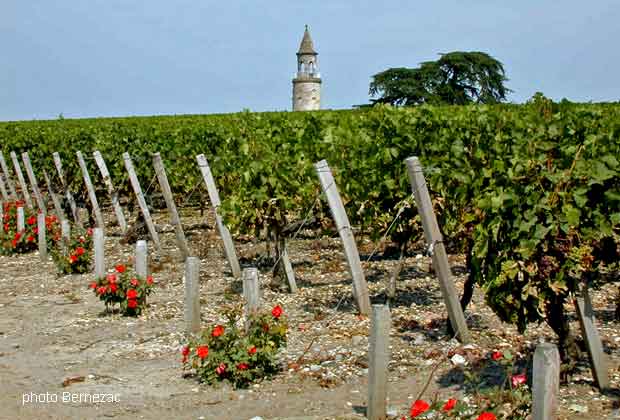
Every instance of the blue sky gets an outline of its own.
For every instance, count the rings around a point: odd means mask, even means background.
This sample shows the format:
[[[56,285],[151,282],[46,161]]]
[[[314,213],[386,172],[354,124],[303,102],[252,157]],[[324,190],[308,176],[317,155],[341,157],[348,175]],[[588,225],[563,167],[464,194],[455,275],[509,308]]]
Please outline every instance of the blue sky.
[[[424,61],[436,59],[438,53],[458,50],[487,52],[505,64],[512,102],[524,102],[538,90],[557,100],[564,97],[577,101],[620,101],[620,48],[620,4],[618,0],[523,0],[516,2],[481,0],[449,0],[432,2],[348,0],[269,1],[109,0],[0,0],[0,120],[84,117],[235,112],[246,108],[255,111],[289,110],[291,106],[291,79],[296,69],[296,54],[305,24],[309,25],[319,58],[323,82],[323,108],[341,109],[368,102],[368,86],[372,75],[389,67],[413,67]]]

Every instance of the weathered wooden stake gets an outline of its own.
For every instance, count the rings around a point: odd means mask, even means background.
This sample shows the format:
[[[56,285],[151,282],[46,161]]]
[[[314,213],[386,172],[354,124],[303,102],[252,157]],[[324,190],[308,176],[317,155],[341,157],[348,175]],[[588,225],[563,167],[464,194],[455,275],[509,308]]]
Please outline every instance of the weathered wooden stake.
[[[350,271],[353,281],[353,288],[359,310],[362,315],[369,315],[370,311],[370,302],[367,283],[365,277],[362,267],[357,247],[347,215],[332,174],[327,162],[324,159],[314,164],[314,166],[320,181],[322,189],[327,198],[330,209],[343,244]]]
[[[5,183],[3,179],[3,175],[1,173],[0,175],[0,192],[4,201],[9,201],[9,195],[6,189]]]
[[[79,223],[79,220],[76,203],[70,190],[69,189],[65,179],[60,156],[58,152],[53,152],[53,158],[54,162],[65,196],[70,207],[71,213],[75,223]]]
[[[219,207],[221,203],[218,191],[207,160],[203,153],[196,156],[204,181],[206,185],[210,200],[215,213],[216,225],[224,246],[224,252],[232,272],[234,278],[241,278],[241,270],[232,238],[228,229],[224,224],[222,218],[219,213]]]
[[[38,239],[38,245],[40,258],[43,262],[47,260],[47,250],[46,231],[45,214],[39,212],[37,217]]]
[[[93,230],[94,254],[95,278],[100,279],[104,278],[106,274],[105,263],[104,232],[102,228],[98,227]]]
[[[136,274],[144,279],[148,276],[148,267],[147,263],[148,257],[148,250],[147,241],[143,240],[138,240],[136,243],[135,268]]]
[[[99,151],[94,151],[93,154],[95,161],[99,169],[110,196],[114,211],[117,220],[122,234],[124,235],[127,229],[127,225],[123,210],[119,202],[118,194],[114,186],[105,161],[103,157]]]
[[[70,242],[70,224],[68,220],[64,219],[65,220],[61,220],[61,244],[63,255],[66,255],[68,251],[68,246]]]
[[[185,262],[185,314],[186,330],[188,334],[200,332],[200,300],[199,283],[200,261],[198,257],[188,257]]]
[[[243,290],[243,294],[245,302],[244,310],[245,316],[245,325],[246,331],[250,328],[249,320],[250,316],[256,314],[260,309],[260,295],[258,273],[258,269],[253,267],[249,268],[245,268],[242,273]]]
[[[79,165],[83,175],[84,182],[85,182],[91,204],[92,205],[97,227],[104,229],[105,227],[104,220],[99,206],[94,188],[89,175],[88,169],[85,162],[81,151],[77,151],[76,153],[78,160]]]
[[[17,232],[21,232],[25,230],[25,221],[24,210],[22,206],[18,206],[17,209],[17,218],[16,222]]]
[[[152,239],[158,252],[162,252],[158,234],[154,225],[138,179],[130,156],[126,151],[123,155],[124,163],[130,179],[131,184],[135,194],[144,219]]]
[[[455,288],[444,244],[433,209],[431,200],[421,166],[417,157],[409,157],[406,161],[411,185],[419,213],[421,217],[425,237],[432,259],[432,263],[440,282],[440,287],[452,327],[461,343],[466,343],[470,341],[470,336],[465,319]]]
[[[0,151],[0,166],[4,175],[7,185],[9,189],[11,198],[15,200],[19,199],[18,198],[13,181],[12,181],[9,170],[4,157],[3,153]]]
[[[188,257],[190,253],[188,245],[179,216],[168,180],[163,162],[159,153],[154,153],[152,157],[154,167],[166,204],[169,213],[171,218],[171,223],[175,231],[176,241],[182,257],[184,261]]]
[[[37,180],[32,167],[28,152],[22,152],[22,158],[26,172],[30,182],[37,204],[40,212],[46,213],[46,204],[41,193],[39,189]]]
[[[582,285],[581,289],[582,297],[575,299],[575,306],[584,338],[585,338],[586,346],[590,360],[592,373],[594,379],[598,387],[602,391],[609,388],[608,365],[606,356],[603,350],[602,343],[596,326],[596,322],[591,301],[587,287]]]
[[[24,197],[25,202],[27,207],[32,210],[34,208],[22,171],[16,153],[12,151],[10,154],[11,159],[14,166],[15,171],[17,175],[21,190],[21,192]]]
[[[386,419],[387,413],[386,403],[387,393],[387,385],[388,365],[390,357],[389,344],[389,337],[391,325],[389,305],[372,305],[372,317],[371,332],[369,346],[369,390],[367,418],[370,420],[382,420]]]
[[[532,420],[555,420],[557,415],[560,373],[560,358],[558,350],[554,344],[548,343],[542,343],[537,346],[534,355],[533,364],[532,397]]]
[[[58,198],[55,192],[53,191],[51,181],[47,173],[44,169],[42,172],[45,180],[48,191],[53,203],[55,211],[59,219],[62,220],[66,219],[66,216]]]
[[[291,263],[288,255],[288,251],[287,247],[285,243],[281,252],[281,257],[285,275],[289,286],[290,293],[296,293],[298,290],[296,283],[295,274]]]

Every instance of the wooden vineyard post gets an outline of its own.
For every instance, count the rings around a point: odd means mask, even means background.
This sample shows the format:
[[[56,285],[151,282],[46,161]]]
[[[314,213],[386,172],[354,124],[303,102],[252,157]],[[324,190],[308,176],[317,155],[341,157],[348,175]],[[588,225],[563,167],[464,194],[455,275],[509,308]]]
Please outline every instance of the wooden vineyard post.
[[[586,346],[590,360],[593,377],[599,389],[603,391],[609,388],[609,382],[607,362],[605,353],[603,351],[602,343],[596,326],[596,322],[592,305],[587,287],[583,284],[581,288],[582,296],[575,299],[575,306],[584,338],[585,338]]]
[[[105,226],[104,221],[97,199],[95,191],[84,159],[81,151],[77,151],[76,153],[78,161],[88,193],[89,198],[92,206],[97,226],[98,227],[104,230]]]
[[[296,293],[298,290],[296,283],[295,275],[288,254],[288,248],[285,242],[282,248],[280,257],[283,265],[284,271],[285,276],[286,276],[289,287],[290,293]]]
[[[154,167],[166,204],[169,213],[171,218],[171,223],[175,231],[177,245],[184,261],[189,256],[190,252],[180,219],[173,197],[166,173],[165,168],[159,153],[155,153],[152,157]]]
[[[25,229],[25,221],[24,210],[22,206],[18,206],[16,210],[17,210],[17,218],[16,222],[17,232],[23,232]]]
[[[48,191],[53,203],[55,211],[59,219],[62,220],[66,219],[66,216],[63,210],[57,195],[53,190],[52,187],[51,181],[47,173],[44,169],[42,172],[45,180]]]
[[[147,241],[143,240],[139,240],[136,242],[135,263],[135,270],[136,274],[144,279],[148,276],[148,250]]]
[[[406,161],[410,181],[419,213],[421,217],[426,241],[429,248],[429,252],[432,256],[432,262],[440,282],[440,286],[452,327],[461,343],[466,343],[470,341],[470,336],[465,319],[454,285],[446,251],[434,212],[431,200],[421,166],[417,157],[409,157]]]
[[[65,220],[61,220],[61,244],[63,255],[66,255],[68,252],[68,248],[70,241],[70,225],[68,220],[64,219]]]
[[[532,398],[532,420],[556,420],[559,394],[560,370],[560,358],[558,350],[555,345],[548,343],[542,343],[537,346],[534,354],[533,363]]]
[[[9,201],[9,195],[6,188],[5,182],[4,182],[2,174],[0,174],[0,194],[2,195],[2,199],[5,201]]]
[[[200,303],[199,282],[200,260],[196,257],[188,257],[185,261],[185,316],[186,330],[188,334],[197,333],[200,331]]]
[[[53,155],[54,164],[56,168],[65,196],[66,199],[69,204],[71,212],[73,218],[75,223],[79,223],[79,221],[76,204],[72,194],[69,189],[64,176],[64,172],[62,166],[62,162],[60,156],[58,152],[54,152]]]
[[[106,273],[105,264],[104,232],[102,228],[98,227],[93,230],[94,254],[95,276],[96,279],[100,279],[104,278]]]
[[[43,212],[43,214],[46,214],[46,205],[38,186],[38,183],[34,173],[28,153],[22,153],[22,158],[26,172],[30,182],[38,207],[40,212]]]
[[[135,194],[144,219],[152,239],[158,252],[162,252],[158,234],[154,225],[140,185],[130,156],[126,151],[123,155],[124,163],[130,179],[131,184]]]
[[[111,199],[112,204],[116,218],[123,236],[127,230],[127,225],[123,210],[119,202],[118,194],[113,185],[107,166],[103,157],[99,151],[94,151],[93,156],[98,167]]]
[[[371,332],[369,346],[369,392],[367,414],[368,420],[384,420],[387,416],[386,397],[387,399],[387,382],[388,366],[390,357],[389,344],[389,337],[391,324],[390,315],[390,311],[388,305],[372,305],[372,317]]]
[[[42,213],[38,213],[37,219],[38,237],[38,245],[39,253],[41,261],[47,261],[47,251],[46,230],[45,215]]]
[[[232,272],[234,278],[241,278],[241,270],[232,238],[228,229],[224,224],[218,209],[221,203],[217,188],[206,158],[202,153],[201,155],[196,156],[204,181],[206,185],[210,200],[215,213],[216,225],[224,246],[224,252]]]
[[[21,190],[23,196],[26,204],[28,208],[32,210],[33,206],[32,202],[20,165],[15,152],[10,152],[10,155],[15,171],[17,175]]]
[[[245,320],[245,328],[247,332],[250,325],[250,317],[256,314],[260,309],[260,294],[258,274],[258,269],[253,267],[249,268],[245,268],[242,273],[243,290],[243,294],[245,302],[244,308]]]
[[[353,289],[359,310],[362,315],[369,315],[370,311],[370,302],[367,284],[362,267],[357,247],[352,230],[334,179],[328,164],[324,159],[314,164],[314,166],[320,181],[322,189],[327,198],[330,209],[343,244],[350,271],[353,281]]]
[[[9,170],[4,157],[3,153],[0,151],[0,166],[4,175],[10,194],[10,197],[15,200],[19,199],[18,198],[14,185],[14,184],[11,178]]]

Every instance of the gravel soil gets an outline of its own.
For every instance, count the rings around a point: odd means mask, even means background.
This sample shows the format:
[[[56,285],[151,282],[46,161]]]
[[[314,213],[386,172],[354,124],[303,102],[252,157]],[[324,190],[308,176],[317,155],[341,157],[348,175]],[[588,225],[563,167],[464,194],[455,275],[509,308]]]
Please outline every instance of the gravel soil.
[[[184,342],[183,268],[165,212],[156,212],[156,222],[168,233],[162,233],[163,255],[154,256],[149,263],[157,284],[147,311],[136,319],[105,313],[103,305],[86,286],[93,280],[91,275],[58,276],[52,261],[42,262],[37,253],[0,258],[0,419],[89,419],[94,418],[141,419],[250,419],[256,415],[266,419],[344,419],[363,418],[367,401],[369,319],[356,314],[350,278],[339,239],[304,232],[288,245],[300,292],[294,295],[270,289],[270,266],[261,266],[262,302],[267,308],[280,303],[289,319],[288,347],[281,354],[282,372],[247,389],[235,390],[225,384],[217,388],[204,385],[182,370],[180,349]],[[509,351],[527,361],[539,340],[555,341],[546,325],[531,325],[523,336],[512,326],[502,323],[485,304],[482,291],[477,289],[466,314],[473,341],[465,347],[444,333],[446,312],[438,284],[430,266],[430,259],[414,248],[407,254],[391,308],[392,321],[388,392],[390,416],[400,418],[429,382],[423,397],[428,400],[455,397],[475,405],[477,400],[465,385],[462,371],[495,351]],[[560,419],[595,419],[620,418],[618,396],[620,382],[619,323],[614,318],[614,298],[619,284],[611,283],[591,292],[599,329],[608,359],[612,390],[603,396],[594,386],[586,355],[560,391]],[[212,228],[186,232],[194,254],[201,257],[201,314],[204,325],[223,322],[222,305],[241,301],[240,283],[231,277],[216,231]],[[381,258],[382,245],[357,239],[373,303],[384,303],[388,277],[398,260]],[[133,245],[122,244],[114,228],[107,229],[106,258],[109,269],[120,263],[132,264]],[[258,257],[265,254],[265,244],[239,236],[235,242],[243,266],[256,265]],[[462,256],[450,255],[457,289],[461,291],[465,274]],[[183,222],[204,222],[194,210],[183,209]],[[96,402],[83,400],[98,394],[114,395],[118,401]],[[576,317],[571,324],[574,331],[581,335]],[[455,353],[463,356],[462,365],[453,361]],[[63,402],[68,395],[76,401]]]

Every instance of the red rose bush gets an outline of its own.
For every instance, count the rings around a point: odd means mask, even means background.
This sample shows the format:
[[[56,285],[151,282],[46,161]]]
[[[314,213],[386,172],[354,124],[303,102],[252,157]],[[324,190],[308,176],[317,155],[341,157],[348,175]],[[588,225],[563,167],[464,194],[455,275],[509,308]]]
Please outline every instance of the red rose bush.
[[[127,316],[137,316],[147,307],[147,298],[152,292],[154,281],[151,275],[144,278],[136,275],[123,265],[117,265],[114,272],[92,282],[89,286],[93,291],[97,297],[105,303],[106,312],[118,304],[122,313]]]
[[[409,416],[403,416],[399,420],[418,419],[434,419],[438,420],[449,419],[474,420],[514,420],[526,418],[531,411],[531,393],[528,386],[527,374],[519,369],[515,369],[514,356],[509,352],[492,351],[484,358],[474,362],[470,369],[463,371],[466,381],[464,390],[473,391],[471,396],[462,401],[452,398],[443,401],[436,398],[428,402],[422,399],[415,400],[410,407]],[[501,379],[499,384],[493,386],[493,380]]]
[[[277,361],[277,354],[280,349],[286,346],[287,321],[282,309],[278,304],[270,312],[260,313],[250,317],[247,333],[243,327],[238,327],[241,312],[238,308],[230,310],[226,314],[228,321],[225,325],[217,325],[207,328],[197,337],[191,339],[187,345],[182,348],[181,353],[184,369],[193,370],[201,381],[211,385],[223,381],[228,381],[235,387],[246,387],[256,380],[276,373],[279,369]]]
[[[65,244],[57,239],[55,245],[50,253],[60,273],[65,274],[82,274],[91,271],[91,264],[93,248],[92,229],[83,230],[79,229],[73,231],[68,241]]]
[[[3,209],[2,225],[0,231],[0,255],[9,255],[32,252],[38,249],[38,238],[37,215],[27,208],[22,201],[10,201],[3,204]],[[53,240],[53,229],[57,224],[57,220],[55,216],[48,216],[46,219],[46,225],[48,241]],[[24,229],[18,231],[17,226],[17,208],[21,206],[24,210]]]

